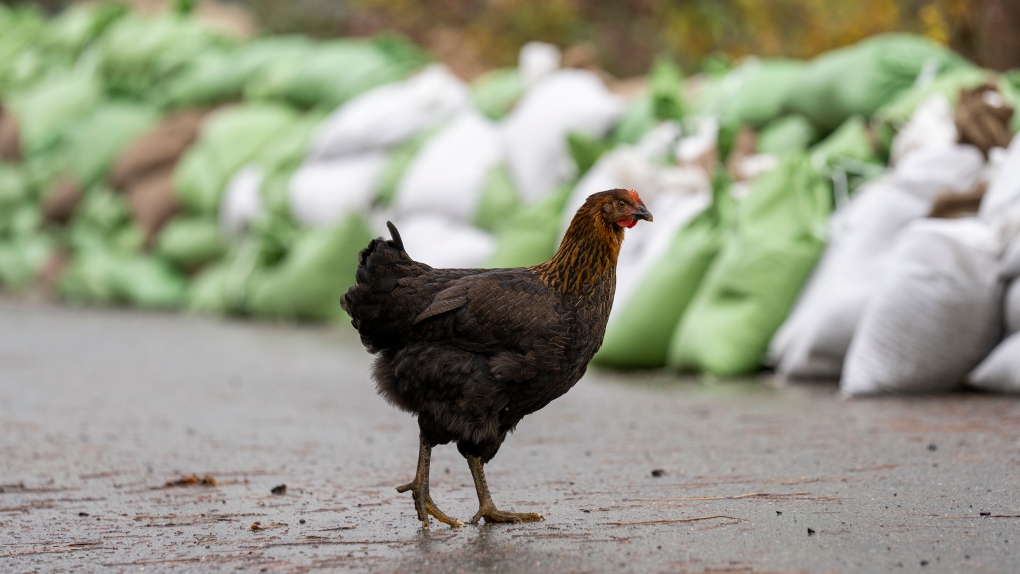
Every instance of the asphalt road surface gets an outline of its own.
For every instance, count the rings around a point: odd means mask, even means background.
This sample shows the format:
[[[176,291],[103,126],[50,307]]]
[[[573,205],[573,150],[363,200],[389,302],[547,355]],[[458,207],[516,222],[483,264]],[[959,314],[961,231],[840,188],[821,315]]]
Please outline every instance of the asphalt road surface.
[[[351,329],[281,325],[129,311],[76,309],[0,297],[0,572],[302,572],[328,570],[363,572],[902,572],[1017,572],[1020,556],[1020,404],[1013,398],[969,393],[843,401],[832,384],[768,385],[768,379],[707,383],[656,372],[622,374],[593,370],[569,394],[524,420],[487,469],[494,500],[504,510],[543,512],[548,520],[534,524],[419,528],[409,496],[393,488],[412,479],[418,435],[414,421],[377,398],[367,372],[371,360]],[[478,508],[467,465],[453,446],[444,446],[433,457],[432,494],[440,508],[464,520]]]

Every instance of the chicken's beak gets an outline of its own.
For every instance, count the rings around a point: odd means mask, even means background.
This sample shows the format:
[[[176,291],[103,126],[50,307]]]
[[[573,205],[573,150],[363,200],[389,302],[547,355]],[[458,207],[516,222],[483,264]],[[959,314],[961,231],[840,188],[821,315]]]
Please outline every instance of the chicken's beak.
[[[631,216],[636,220],[645,220],[649,222],[653,222],[653,216],[644,205],[639,205],[636,211]]]

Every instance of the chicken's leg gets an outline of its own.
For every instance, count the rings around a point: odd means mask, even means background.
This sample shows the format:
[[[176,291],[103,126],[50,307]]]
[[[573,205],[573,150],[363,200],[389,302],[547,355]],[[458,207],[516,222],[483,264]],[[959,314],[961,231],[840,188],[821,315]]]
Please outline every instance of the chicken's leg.
[[[396,490],[401,493],[411,490],[413,497],[418,517],[424,528],[429,528],[428,515],[431,515],[440,521],[453,527],[464,526],[463,522],[448,516],[436,507],[429,494],[429,470],[432,446],[421,435],[418,463],[414,480],[410,483],[397,487]]]
[[[497,509],[492,500],[487,484],[483,469],[483,461],[478,457],[467,455],[467,461],[473,477],[479,501],[479,510],[468,523],[475,524],[483,518],[488,522],[506,522],[513,523],[537,521],[544,520],[544,516],[538,513],[526,513],[504,512]]]

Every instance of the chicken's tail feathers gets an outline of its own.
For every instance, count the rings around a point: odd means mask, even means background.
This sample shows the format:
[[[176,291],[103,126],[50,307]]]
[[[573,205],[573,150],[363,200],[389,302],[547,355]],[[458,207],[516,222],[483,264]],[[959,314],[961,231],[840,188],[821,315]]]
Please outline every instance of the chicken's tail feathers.
[[[401,250],[405,250],[403,244],[402,239],[395,225],[391,221],[387,221],[386,224],[388,229],[389,229],[394,247]]]
[[[392,335],[401,331],[408,319],[405,314],[390,304],[390,296],[404,278],[417,275],[429,267],[412,260],[405,251],[399,232],[391,222],[386,223],[393,239],[387,240],[381,237],[372,240],[359,254],[358,267],[355,274],[355,284],[350,287],[340,300],[341,307],[351,316],[353,326],[358,330],[365,345],[372,351],[387,347],[391,343]]]

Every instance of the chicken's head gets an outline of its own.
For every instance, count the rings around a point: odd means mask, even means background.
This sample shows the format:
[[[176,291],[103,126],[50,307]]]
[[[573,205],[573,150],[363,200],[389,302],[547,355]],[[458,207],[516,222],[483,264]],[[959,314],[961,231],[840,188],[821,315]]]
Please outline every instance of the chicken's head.
[[[624,228],[633,228],[639,220],[653,221],[653,217],[646,207],[636,191],[620,189],[614,189],[596,195],[601,203],[601,212],[607,223]]]

